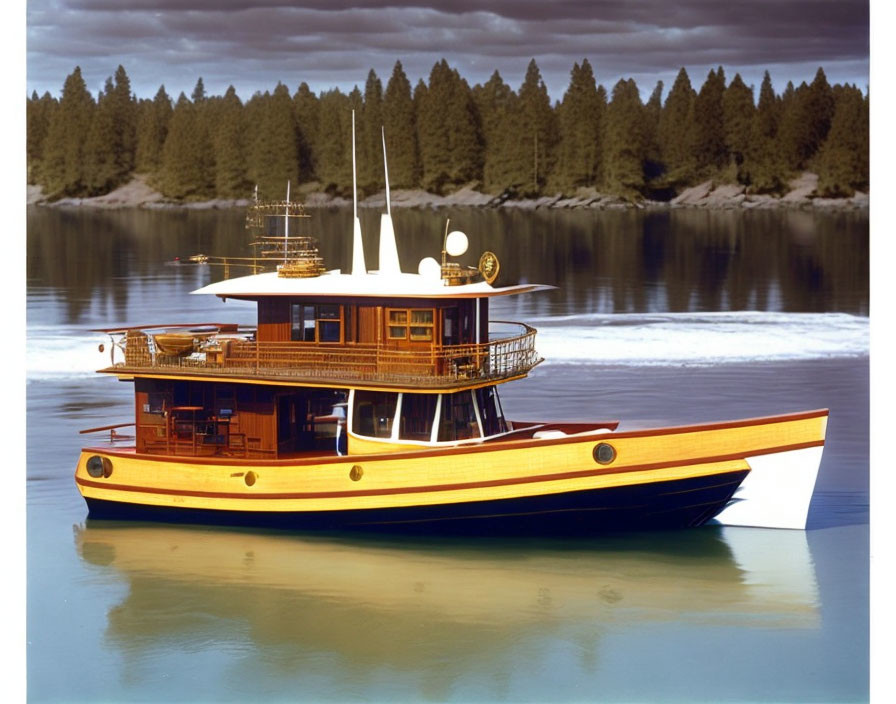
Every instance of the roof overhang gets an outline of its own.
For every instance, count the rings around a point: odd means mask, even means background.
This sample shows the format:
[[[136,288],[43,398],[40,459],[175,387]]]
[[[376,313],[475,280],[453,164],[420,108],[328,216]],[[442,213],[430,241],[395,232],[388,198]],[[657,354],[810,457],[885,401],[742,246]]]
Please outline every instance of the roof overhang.
[[[494,297],[554,289],[554,286],[538,284],[521,284],[496,288],[483,281],[474,283],[452,286],[448,286],[441,280],[414,274],[381,275],[374,273],[355,275],[329,272],[317,277],[301,278],[280,277],[275,271],[219,281],[196,290],[192,294],[210,294],[225,298],[242,298],[251,299],[282,296],[293,297],[361,297],[384,298],[435,298],[446,299]]]

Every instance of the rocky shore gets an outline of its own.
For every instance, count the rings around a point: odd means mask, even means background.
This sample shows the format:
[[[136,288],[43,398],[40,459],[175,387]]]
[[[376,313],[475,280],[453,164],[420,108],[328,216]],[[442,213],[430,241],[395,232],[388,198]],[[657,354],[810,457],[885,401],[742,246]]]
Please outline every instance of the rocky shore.
[[[685,190],[669,201],[633,200],[601,193],[592,188],[580,188],[572,195],[545,196],[537,199],[518,200],[485,194],[466,186],[443,197],[421,190],[393,190],[390,195],[391,205],[397,208],[496,207],[529,210],[546,208],[561,209],[591,209],[606,210],[691,208],[714,209],[765,209],[778,208],[855,210],[868,209],[869,194],[857,193],[849,198],[821,198],[816,195],[818,176],[807,172],[790,182],[788,192],[782,196],[747,193],[742,185],[705,182]],[[39,186],[28,186],[27,204],[54,207],[89,207],[103,209],[135,208],[156,209],[222,209],[247,207],[249,200],[214,200],[199,202],[181,202],[169,200],[148,185],[144,177],[136,176],[131,182],[106,195],[90,198],[68,198],[49,202]],[[311,190],[298,195],[308,207],[338,207],[351,206],[351,200]],[[385,193],[378,193],[359,202],[359,207],[385,208]]]

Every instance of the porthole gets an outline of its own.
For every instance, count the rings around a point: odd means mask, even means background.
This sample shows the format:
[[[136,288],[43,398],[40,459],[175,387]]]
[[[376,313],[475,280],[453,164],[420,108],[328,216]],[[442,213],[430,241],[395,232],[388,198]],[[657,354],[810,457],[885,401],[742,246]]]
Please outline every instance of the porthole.
[[[350,471],[350,477],[352,481],[358,481],[362,478],[363,474],[363,468],[359,465],[354,465]]]
[[[88,474],[93,478],[109,477],[112,472],[112,463],[108,458],[95,455],[87,459],[86,467]]]
[[[607,465],[613,462],[616,457],[616,451],[614,447],[608,443],[598,443],[593,450],[593,456],[596,462],[603,465]]]
[[[247,486],[252,486],[256,483],[257,477],[256,472],[250,471],[246,473],[244,480]]]

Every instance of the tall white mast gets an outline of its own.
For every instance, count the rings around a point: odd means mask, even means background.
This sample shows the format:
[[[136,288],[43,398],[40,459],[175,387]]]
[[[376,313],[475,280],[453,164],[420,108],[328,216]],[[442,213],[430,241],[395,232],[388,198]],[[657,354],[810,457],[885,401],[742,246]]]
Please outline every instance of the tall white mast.
[[[288,259],[288,249],[289,227],[289,216],[290,194],[290,181],[288,180],[286,197],[285,220],[285,228],[284,251],[284,263],[286,263]]]
[[[382,127],[382,138],[385,174],[386,213],[381,215],[381,221],[379,251],[379,270],[381,274],[390,275],[397,275],[401,273],[393,224],[391,214],[390,193],[384,127]]]
[[[353,219],[353,242],[352,275],[366,275],[366,269],[360,223],[358,216],[356,175],[355,123],[355,114],[353,109],[352,114],[352,157],[353,179],[353,204],[354,208]]]
[[[385,184],[386,208],[387,214],[391,215],[390,198],[390,191],[388,171],[386,151],[386,147],[384,130],[384,126],[381,126],[382,141],[384,158]]]

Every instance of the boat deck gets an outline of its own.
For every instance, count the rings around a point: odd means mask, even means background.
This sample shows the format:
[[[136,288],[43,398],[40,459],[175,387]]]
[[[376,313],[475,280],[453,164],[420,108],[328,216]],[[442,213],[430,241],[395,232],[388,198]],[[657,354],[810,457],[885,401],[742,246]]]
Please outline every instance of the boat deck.
[[[542,360],[535,351],[535,329],[521,323],[490,321],[489,342],[474,344],[437,345],[421,349],[398,349],[383,343],[312,343],[296,341],[257,341],[253,330],[235,332],[236,326],[209,330],[207,326],[175,333],[148,326],[106,331],[112,336],[112,365],[99,371],[124,376],[146,376],[263,381],[271,383],[321,385],[345,388],[372,385],[379,387],[439,389],[443,390],[468,387],[472,384],[494,383],[523,377]],[[124,351],[124,360],[115,358],[115,349]]]

